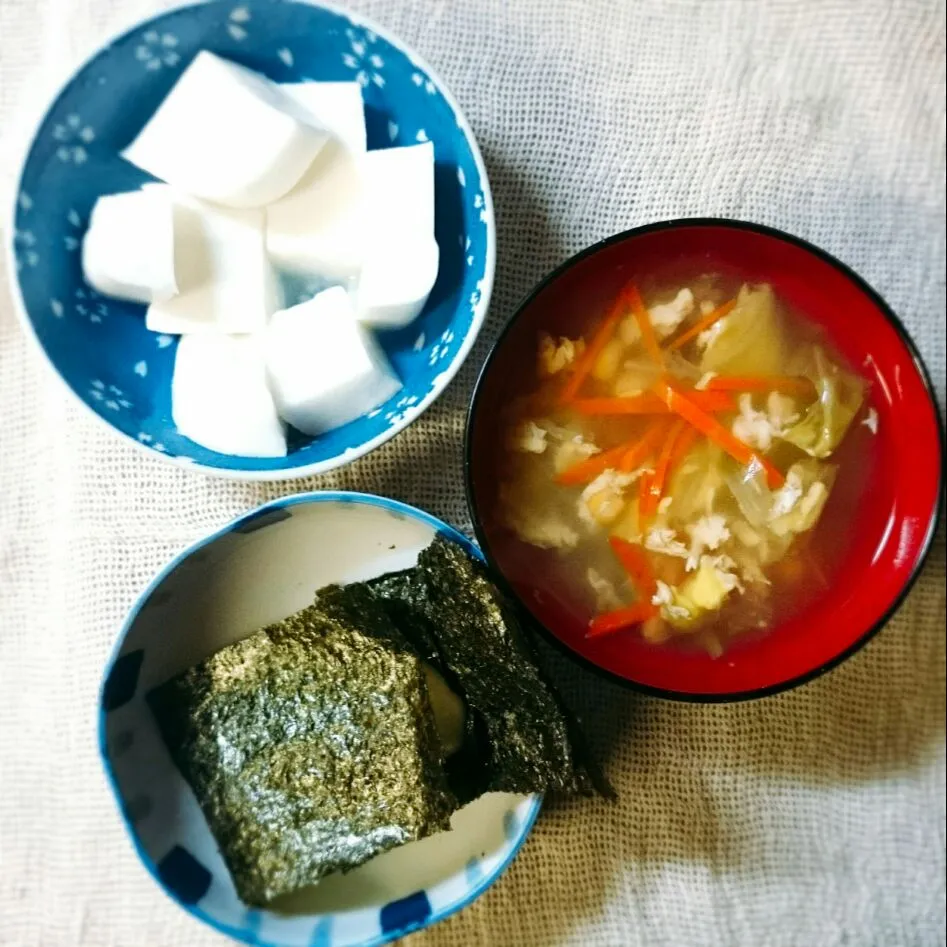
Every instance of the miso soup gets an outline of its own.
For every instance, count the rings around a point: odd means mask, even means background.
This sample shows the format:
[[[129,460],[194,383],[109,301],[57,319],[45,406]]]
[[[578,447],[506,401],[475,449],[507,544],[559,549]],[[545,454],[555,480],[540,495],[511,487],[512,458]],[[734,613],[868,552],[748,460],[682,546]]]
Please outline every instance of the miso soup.
[[[845,527],[868,475],[870,441],[879,423],[866,384],[801,314],[789,308],[767,284],[748,284],[714,273],[683,280],[627,284],[606,312],[595,314],[570,338],[539,333],[529,377],[503,419],[504,443],[499,486],[500,520],[516,542],[554,551],[557,562],[549,580],[568,586],[563,594],[587,616],[588,636],[641,635],[651,643],[698,646],[719,655],[735,636],[764,630],[814,600],[827,586],[843,551]]]

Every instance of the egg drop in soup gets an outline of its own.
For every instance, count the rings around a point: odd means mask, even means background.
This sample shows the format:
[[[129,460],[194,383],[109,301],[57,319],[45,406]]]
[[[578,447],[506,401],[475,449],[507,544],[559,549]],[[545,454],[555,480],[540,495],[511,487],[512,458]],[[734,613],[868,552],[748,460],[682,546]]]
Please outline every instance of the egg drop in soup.
[[[546,550],[551,559],[537,581],[587,624],[587,637],[639,635],[654,645],[701,647],[719,656],[737,636],[761,633],[815,601],[827,587],[845,550],[846,529],[868,476],[879,415],[870,405],[868,387],[809,321],[779,298],[768,284],[746,284],[717,274],[690,280],[627,283],[605,312],[594,313],[569,336],[537,334],[534,371],[505,414],[498,511],[507,543]]]

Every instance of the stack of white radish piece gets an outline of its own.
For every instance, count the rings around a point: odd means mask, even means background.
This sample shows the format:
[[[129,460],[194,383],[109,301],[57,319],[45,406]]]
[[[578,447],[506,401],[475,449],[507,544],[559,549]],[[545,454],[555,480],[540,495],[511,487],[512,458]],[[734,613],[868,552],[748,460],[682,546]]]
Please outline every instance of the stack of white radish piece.
[[[285,423],[313,436],[347,423],[381,405],[402,386],[370,330],[404,327],[421,312],[438,274],[439,250],[434,238],[434,164],[432,143],[367,152],[363,103],[359,83],[319,82],[279,85],[243,67],[201,51],[123,156],[164,183],[148,183],[138,191],[101,197],[93,209],[82,255],[86,281],[101,293],[147,305],[146,326],[154,332],[180,335],[172,385],[172,414],[180,433],[215,451],[243,456],[276,457],[286,455]],[[281,309],[280,272],[337,284],[301,304]]]

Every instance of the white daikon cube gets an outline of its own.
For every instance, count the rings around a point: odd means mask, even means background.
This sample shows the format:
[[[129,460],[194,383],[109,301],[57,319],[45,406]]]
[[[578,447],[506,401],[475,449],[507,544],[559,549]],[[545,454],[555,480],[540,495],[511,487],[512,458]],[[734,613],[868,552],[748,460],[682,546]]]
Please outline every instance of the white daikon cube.
[[[401,388],[401,384],[380,347],[370,333],[357,321],[349,295],[339,286],[324,291],[307,302],[276,313],[271,319],[266,335],[266,359],[270,385],[280,416],[295,428],[309,435],[316,435],[343,425],[382,405]]]
[[[305,109],[263,76],[205,51],[200,51],[123,156],[137,166],[186,193],[232,207],[261,207],[284,195],[295,186],[329,138],[328,132],[313,127]]]
[[[266,249],[276,264],[294,272],[342,281],[357,279],[365,262],[382,254],[403,254],[403,248],[434,239],[434,164],[432,143],[355,154],[335,140],[325,147],[294,190],[266,209]]]
[[[363,154],[366,150],[366,129],[361,85],[356,82],[304,82],[280,85],[281,90],[296,101],[308,114],[313,125],[329,132],[353,152]]]
[[[170,334],[197,333],[252,333],[264,330],[268,316],[280,306],[277,277],[265,253],[263,210],[226,208],[177,194],[174,198],[174,266],[178,284],[178,295],[151,303],[146,314],[146,325],[152,331]]]
[[[361,266],[363,231],[363,184],[359,157],[338,140],[332,140],[322,150],[298,184],[289,194],[269,205],[266,210],[266,250],[275,264],[295,273],[342,281],[356,278]]]
[[[392,240],[402,244],[409,244],[434,238],[434,150],[431,141],[415,145],[368,151],[363,158],[365,226],[365,244],[381,244]]]
[[[180,433],[206,448],[225,454],[252,457],[280,457],[286,454],[285,434],[267,383],[263,338],[257,336],[239,335],[191,335],[182,337],[178,344],[172,381],[172,417]]]
[[[405,245],[393,243],[387,247],[373,247],[373,252],[363,264],[355,296],[357,317],[363,324],[380,329],[392,329],[404,327],[414,320],[424,307],[437,276],[440,251],[435,241],[431,238]]]
[[[365,204],[367,213],[360,274],[356,295],[357,317],[366,324],[378,328],[400,328],[410,323],[422,310],[436,279],[439,261],[439,250],[434,238],[434,147],[430,142],[418,145],[368,152],[364,158]]]
[[[82,263],[85,280],[98,292],[113,297],[147,304],[153,301],[170,299],[177,291],[174,263],[173,205],[170,189],[162,185],[156,185],[142,190],[100,197],[93,208],[82,248]]]

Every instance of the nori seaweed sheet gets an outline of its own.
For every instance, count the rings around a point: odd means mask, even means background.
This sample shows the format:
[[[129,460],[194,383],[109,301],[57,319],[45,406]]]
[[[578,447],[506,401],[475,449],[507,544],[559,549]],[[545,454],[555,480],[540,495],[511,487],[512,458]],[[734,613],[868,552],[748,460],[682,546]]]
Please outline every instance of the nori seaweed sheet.
[[[426,616],[415,607],[414,585],[417,580],[417,569],[390,574],[362,583],[353,583],[345,586],[333,585],[322,588],[317,593],[317,605],[323,612],[344,622],[378,629],[381,633],[401,635],[408,639],[423,659],[441,674],[449,688],[457,695],[463,697],[463,687],[452,669],[442,660],[435,631],[430,627]],[[467,710],[462,744],[459,750],[447,757],[444,767],[447,782],[459,805],[464,805],[490,790],[490,776],[485,763],[488,755],[487,733],[481,716],[465,702]]]
[[[364,607],[366,589],[383,601],[394,624],[467,703],[469,743],[459,761],[449,760],[451,789],[464,802],[486,791],[590,793],[595,790],[611,798],[614,792],[587,750],[577,722],[542,671],[536,655],[510,604],[505,600],[482,565],[457,544],[439,535],[419,556],[417,568],[348,586],[332,595],[337,599],[349,596],[354,608]]]
[[[263,906],[277,896],[314,882],[332,871],[352,869],[382,851],[445,829],[458,802],[448,788],[421,661],[391,623],[367,633],[338,616],[331,618],[312,607],[224,649],[150,692],[148,700],[173,759],[192,788],[233,877],[238,895],[248,905]]]

